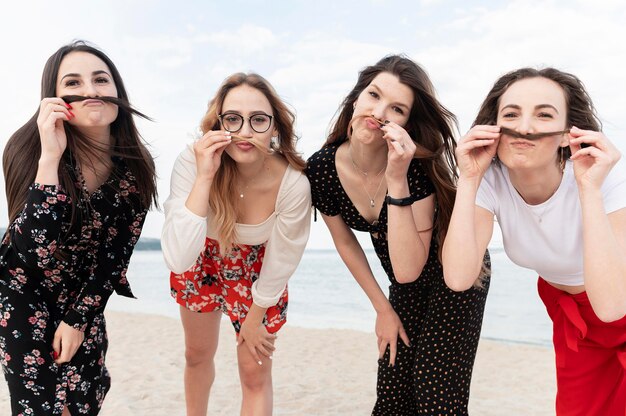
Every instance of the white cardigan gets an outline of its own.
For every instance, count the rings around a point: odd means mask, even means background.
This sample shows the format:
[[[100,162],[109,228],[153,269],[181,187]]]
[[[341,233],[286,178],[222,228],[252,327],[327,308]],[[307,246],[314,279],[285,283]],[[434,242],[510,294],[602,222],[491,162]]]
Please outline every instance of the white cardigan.
[[[254,225],[236,224],[237,243],[251,245],[266,243],[265,254],[259,277],[252,286],[252,294],[254,303],[263,308],[271,307],[278,302],[283,293],[287,283],[300,261],[310,232],[311,195],[309,181],[304,174],[288,166],[283,177],[276,200],[274,212],[262,223]],[[200,253],[204,250],[206,237],[217,239],[217,231],[212,228],[208,217],[200,217],[189,210],[185,204],[196,177],[196,163],[192,146],[188,146],[177,158],[172,174],[170,195],[164,204],[165,218],[161,241],[164,258],[169,269],[178,274],[185,272],[194,265]],[[213,214],[209,210],[209,217]]]

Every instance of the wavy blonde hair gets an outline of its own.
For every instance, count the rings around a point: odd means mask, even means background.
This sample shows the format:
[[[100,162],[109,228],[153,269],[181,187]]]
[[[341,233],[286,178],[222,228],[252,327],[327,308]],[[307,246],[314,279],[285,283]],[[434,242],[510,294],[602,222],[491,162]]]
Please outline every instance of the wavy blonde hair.
[[[222,106],[226,96],[233,89],[242,85],[246,85],[259,91],[267,98],[272,109],[274,128],[278,132],[276,142],[271,145],[274,151],[283,158],[296,170],[303,171],[306,165],[300,154],[296,153],[295,147],[297,140],[294,130],[295,115],[280,98],[269,82],[261,76],[255,73],[235,73],[225,79],[214,97],[209,103],[208,109],[202,120],[200,126],[203,135],[212,130],[219,130],[221,126],[218,117],[222,110]],[[212,183],[209,199],[209,205],[214,215],[211,219],[213,225],[218,231],[218,239],[220,243],[220,250],[223,255],[237,244],[236,223],[239,211],[238,200],[232,186],[237,177],[237,171],[236,162],[224,151],[221,163]]]

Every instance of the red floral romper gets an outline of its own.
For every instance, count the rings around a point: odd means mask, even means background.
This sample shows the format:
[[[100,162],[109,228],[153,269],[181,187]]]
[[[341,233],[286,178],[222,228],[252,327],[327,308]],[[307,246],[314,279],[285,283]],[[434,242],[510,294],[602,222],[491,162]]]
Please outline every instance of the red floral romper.
[[[238,244],[234,249],[224,256],[220,255],[219,244],[215,239],[207,238],[205,244],[205,250],[201,253],[193,267],[181,274],[171,273],[170,277],[171,293],[178,303],[191,311],[200,312],[212,312],[219,309],[230,318],[237,335],[253,302],[251,288],[253,283],[258,279],[262,266],[265,250],[265,244],[253,245]],[[263,322],[268,332],[273,333],[277,332],[286,321],[288,298],[287,288],[286,288],[277,304],[267,309]]]

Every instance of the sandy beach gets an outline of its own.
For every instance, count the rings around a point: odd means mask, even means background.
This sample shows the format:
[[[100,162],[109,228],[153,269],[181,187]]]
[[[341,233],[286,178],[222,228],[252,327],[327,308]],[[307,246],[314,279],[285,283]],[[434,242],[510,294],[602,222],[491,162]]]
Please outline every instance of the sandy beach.
[[[332,329],[319,330],[298,328],[287,325],[281,330],[274,359],[275,415],[368,415],[375,400],[376,366],[376,342],[374,333]],[[184,350],[182,328],[176,319],[158,316],[131,313],[107,312],[110,346],[107,362],[113,381],[101,414],[105,416],[137,415],[156,416],[173,416],[184,415],[184,397],[182,379],[184,360]],[[550,347],[506,343],[481,339],[471,389],[470,414],[482,416],[521,415],[553,415],[555,387],[553,353]],[[237,415],[240,404],[239,382],[236,367],[234,331],[227,321],[223,321],[216,361],[217,373],[209,408],[211,415]],[[0,415],[11,414],[7,389],[4,381],[0,389]]]

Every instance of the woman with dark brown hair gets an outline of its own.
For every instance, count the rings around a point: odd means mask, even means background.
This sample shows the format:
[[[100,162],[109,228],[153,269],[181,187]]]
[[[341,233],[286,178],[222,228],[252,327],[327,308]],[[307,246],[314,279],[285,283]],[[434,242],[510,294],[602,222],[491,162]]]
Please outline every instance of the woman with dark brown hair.
[[[427,73],[413,61],[403,56],[388,56],[361,71],[356,84],[341,105],[337,119],[324,146],[308,160],[307,172],[311,185],[314,206],[321,212],[343,261],[369,298],[377,314],[376,325],[379,354],[377,394],[373,415],[406,415],[427,414],[466,415],[472,369],[479,338],[489,280],[486,272],[481,283],[463,293],[455,293],[445,286],[439,256],[439,246],[445,235],[454,200],[456,173],[455,169],[453,129],[456,122],[455,117],[439,103]],[[375,280],[362,248],[351,229],[369,233],[377,255],[391,282],[388,300]]]
[[[241,415],[271,415],[273,407],[272,356],[277,332],[286,321],[287,303],[287,283],[300,261],[309,235],[311,198],[309,182],[303,173],[304,162],[295,150],[294,117],[267,80],[257,74],[236,73],[226,79],[211,101],[201,124],[202,137],[182,152],[175,164],[171,180],[171,192],[166,204],[162,243],[165,260],[172,273],[170,279],[172,295],[180,306],[181,319],[185,333],[185,388],[187,416],[206,415],[210,390],[215,376],[214,357],[217,346],[222,312],[229,317],[237,336],[237,356],[243,397]]]
[[[626,414],[626,173],[624,163],[618,163],[621,154],[602,132],[593,104],[582,83],[576,76],[551,68],[540,69],[523,68],[511,72],[498,79],[484,101],[470,131],[462,138],[457,149],[460,176],[456,200],[443,251],[443,261],[446,283],[455,290],[464,290],[471,286],[480,269],[480,255],[491,239],[495,215],[502,232],[505,251],[516,264],[534,270],[539,274],[538,291],[553,322],[553,339],[556,358],[557,384],[556,415],[593,415],[622,416]]]
[[[80,41],[61,47],[50,57],[44,68],[40,107],[32,118],[10,138],[4,151],[3,160],[10,224],[0,248],[0,358],[9,387],[13,414],[56,415],[97,414],[110,386],[110,378],[105,365],[107,338],[103,311],[111,292],[133,297],[125,274],[148,209],[156,199],[156,182],[154,164],[136,129],[132,116],[139,113],[131,108],[121,77],[111,60],[101,51]]]

